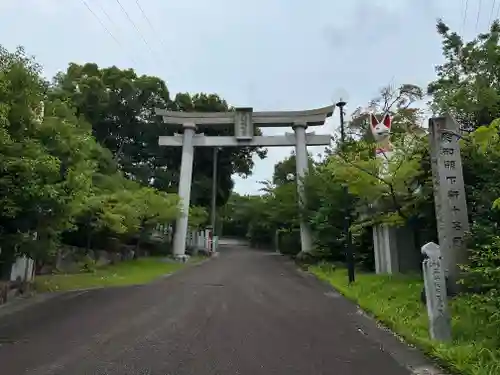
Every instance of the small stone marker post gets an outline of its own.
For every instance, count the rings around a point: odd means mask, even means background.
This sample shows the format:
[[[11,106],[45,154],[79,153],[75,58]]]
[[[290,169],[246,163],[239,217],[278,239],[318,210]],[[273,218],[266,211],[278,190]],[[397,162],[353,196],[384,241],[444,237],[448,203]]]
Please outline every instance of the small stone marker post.
[[[422,253],[427,257],[423,262],[423,272],[428,315],[429,319],[429,329],[430,335],[433,340],[443,341],[447,341],[451,340],[451,319],[448,307],[445,273],[444,272],[440,247],[433,242],[429,242],[421,248]]]
[[[436,215],[438,230],[439,243],[445,275],[448,276],[450,292],[454,294],[458,292],[459,286],[457,282],[460,278],[460,265],[467,263],[467,250],[465,245],[464,236],[469,230],[467,207],[459,142],[460,132],[458,124],[449,114],[442,117],[430,118],[429,123],[429,132],[431,151],[431,161]]]
[[[204,231],[200,231],[199,234],[199,246],[200,250],[205,250],[205,240]]]
[[[274,239],[275,247],[275,251],[278,253],[280,253],[279,242],[279,234],[280,234],[279,230],[276,230],[275,232]]]
[[[196,231],[194,231],[193,234],[192,245],[192,249],[193,255],[197,255],[199,250],[199,233]]]

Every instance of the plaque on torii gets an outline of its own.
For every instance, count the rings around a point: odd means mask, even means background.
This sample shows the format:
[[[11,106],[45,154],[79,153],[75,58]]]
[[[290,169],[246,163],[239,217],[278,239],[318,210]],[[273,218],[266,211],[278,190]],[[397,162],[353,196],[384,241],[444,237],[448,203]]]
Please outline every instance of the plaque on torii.
[[[177,221],[173,252],[175,257],[181,257],[185,254],[192,175],[194,147],[272,147],[295,146],[296,162],[297,187],[300,199],[299,203],[304,204],[305,196],[302,186],[302,179],[308,170],[308,159],[307,146],[314,146],[329,145],[331,141],[331,134],[316,135],[314,132],[306,133],[306,127],[323,125],[327,117],[331,117],[336,106],[333,105],[316,109],[301,111],[273,111],[253,112],[252,108],[247,107],[237,108],[233,111],[223,112],[189,112],[169,111],[162,109],[156,109],[156,114],[162,116],[164,124],[183,129],[183,133],[172,136],[159,136],[159,146],[182,147],[182,158],[178,193],[181,200],[181,214]],[[294,134],[267,136],[255,136],[255,125],[260,128],[271,127],[293,127]],[[300,225],[302,252],[310,252],[312,245],[309,228],[306,220],[302,219]],[[201,130],[209,128],[216,129],[226,129],[232,127],[234,131],[234,136],[207,136],[202,133],[196,133],[197,127]]]
[[[243,140],[251,140],[254,135],[254,127],[252,115],[254,110],[251,108],[237,108],[234,114],[234,136],[238,141]]]

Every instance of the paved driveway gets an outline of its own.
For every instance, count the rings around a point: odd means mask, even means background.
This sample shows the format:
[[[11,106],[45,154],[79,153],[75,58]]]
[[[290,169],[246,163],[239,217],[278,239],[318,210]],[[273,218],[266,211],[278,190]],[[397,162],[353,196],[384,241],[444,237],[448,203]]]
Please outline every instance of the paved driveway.
[[[373,322],[360,314],[356,307],[313,278],[297,271],[291,262],[280,256],[231,244],[222,249],[221,256],[197,267],[193,267],[151,285],[67,293],[29,307],[15,314],[0,317],[0,373],[7,375],[130,375],[134,374],[153,375],[291,375],[295,374],[310,375],[332,374],[339,375],[407,375],[412,373],[400,362],[414,367],[425,366],[425,360],[417,353],[402,345],[388,333],[379,330]]]

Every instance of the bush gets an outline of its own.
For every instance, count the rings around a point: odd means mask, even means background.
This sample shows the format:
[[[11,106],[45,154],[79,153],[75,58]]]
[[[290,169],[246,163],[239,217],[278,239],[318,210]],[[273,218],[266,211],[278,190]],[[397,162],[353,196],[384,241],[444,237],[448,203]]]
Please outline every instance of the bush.
[[[171,244],[169,241],[162,239],[157,239],[151,238],[146,240],[141,243],[140,250],[142,253],[146,253],[152,256],[166,256],[171,254]]]
[[[278,248],[281,254],[289,255],[291,256],[295,256],[301,251],[300,229],[292,229],[290,230],[280,230],[278,233]]]
[[[97,264],[96,260],[92,258],[89,254],[86,254],[81,261],[78,262],[78,264],[80,272],[85,273],[93,273],[95,272],[97,268]]]

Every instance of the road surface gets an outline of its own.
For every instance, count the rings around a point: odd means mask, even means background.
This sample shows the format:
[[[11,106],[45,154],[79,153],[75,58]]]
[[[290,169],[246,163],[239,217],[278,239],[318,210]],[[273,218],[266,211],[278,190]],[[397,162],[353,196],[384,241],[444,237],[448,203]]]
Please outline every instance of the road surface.
[[[0,316],[0,373],[7,375],[169,375],[292,375],[296,374],[309,375],[334,374],[339,375],[408,375],[412,373],[406,366],[424,366],[420,355],[399,343],[392,335],[377,328],[373,322],[359,313],[353,305],[312,277],[297,271],[291,262],[282,256],[231,245],[217,258],[149,285],[65,293],[28,307],[16,313]]]

